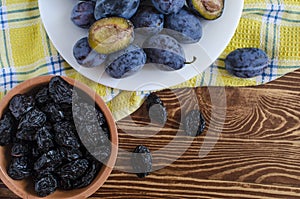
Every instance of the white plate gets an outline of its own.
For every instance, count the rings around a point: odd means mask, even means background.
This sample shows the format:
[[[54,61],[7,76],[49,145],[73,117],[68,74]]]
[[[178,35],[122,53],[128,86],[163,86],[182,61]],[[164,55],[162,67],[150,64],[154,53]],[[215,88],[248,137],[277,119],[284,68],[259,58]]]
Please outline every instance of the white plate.
[[[77,71],[88,78],[101,84],[118,89],[134,91],[141,90],[155,90],[165,88],[179,84],[190,79],[203,71],[213,63],[227,46],[237,27],[243,8],[243,0],[225,0],[225,6],[222,16],[216,20],[212,21],[203,20],[203,36],[198,44],[183,45],[187,60],[192,60],[193,56],[197,57],[197,61],[190,65],[186,65],[183,69],[177,71],[167,72],[148,66],[143,67],[143,69],[134,75],[121,79],[115,79],[108,76],[104,71],[104,67],[88,68],[84,68],[77,63],[72,53],[73,45],[81,38],[87,35],[87,30],[82,29],[75,26],[70,19],[71,10],[78,0],[39,0],[39,7],[42,20],[47,33],[52,42],[58,51],[67,62]]]

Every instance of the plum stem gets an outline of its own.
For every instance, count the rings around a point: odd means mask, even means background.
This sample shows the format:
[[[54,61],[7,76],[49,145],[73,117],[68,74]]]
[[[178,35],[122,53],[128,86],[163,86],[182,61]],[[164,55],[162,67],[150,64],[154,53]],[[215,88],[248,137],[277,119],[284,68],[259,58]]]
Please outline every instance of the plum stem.
[[[193,63],[198,59],[194,56],[193,55],[193,60],[188,62],[184,62],[184,64],[192,64]]]

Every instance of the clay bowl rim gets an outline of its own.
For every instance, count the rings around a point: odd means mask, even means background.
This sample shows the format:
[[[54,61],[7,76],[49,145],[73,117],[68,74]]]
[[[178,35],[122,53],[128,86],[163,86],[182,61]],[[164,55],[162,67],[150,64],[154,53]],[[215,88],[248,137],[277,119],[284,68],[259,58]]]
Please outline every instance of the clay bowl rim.
[[[25,190],[21,183],[26,183],[27,179],[21,180],[14,180],[7,175],[6,169],[7,161],[0,161],[0,177],[3,183],[13,192],[18,196],[22,198],[44,199],[53,198],[57,199],[62,198],[73,198],[71,199],[87,198],[98,190],[105,182],[111,173],[116,162],[118,149],[118,136],[117,127],[114,119],[110,110],[107,106],[103,100],[96,92],[86,85],[69,77],[63,76],[59,76],[61,77],[70,84],[81,90],[93,99],[105,116],[107,121],[110,132],[110,138],[112,145],[111,154],[106,164],[103,164],[98,174],[92,182],[91,184],[83,188],[70,190],[66,191],[62,190],[57,190],[53,193],[45,197],[40,197],[35,194]],[[47,84],[54,75],[46,75],[32,78],[24,81],[16,86],[6,94],[0,102],[0,118],[2,117],[3,113],[7,108],[10,100],[14,95],[19,94],[23,94],[28,92],[35,88],[41,87],[43,85]],[[0,160],[7,159],[5,154],[6,152],[7,146],[0,146]]]

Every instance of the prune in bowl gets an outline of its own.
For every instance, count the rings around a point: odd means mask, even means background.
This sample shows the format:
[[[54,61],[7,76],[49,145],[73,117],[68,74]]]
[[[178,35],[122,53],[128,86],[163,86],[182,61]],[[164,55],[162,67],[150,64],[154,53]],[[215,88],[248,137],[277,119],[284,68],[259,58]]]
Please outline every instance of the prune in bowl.
[[[110,174],[116,161],[118,146],[118,138],[116,125],[112,115],[102,98],[87,86],[71,78],[51,75],[32,78],[21,83],[8,92],[0,102],[0,178],[5,185],[18,196],[22,198],[53,198],[57,199],[64,198],[87,198],[99,189],[104,183]],[[88,136],[81,135],[81,132],[88,133]],[[90,149],[98,149],[93,151]]]

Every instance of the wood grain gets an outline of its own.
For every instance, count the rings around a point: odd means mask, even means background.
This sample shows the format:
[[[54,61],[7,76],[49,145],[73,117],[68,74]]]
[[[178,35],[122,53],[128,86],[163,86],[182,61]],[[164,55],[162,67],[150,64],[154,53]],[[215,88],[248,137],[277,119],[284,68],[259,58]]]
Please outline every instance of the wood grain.
[[[277,80],[261,86],[238,88],[228,87],[224,88],[212,87],[176,89],[157,92],[163,101],[168,111],[168,120],[164,126],[152,121],[149,117],[144,103],[136,112],[117,123],[119,134],[120,147],[116,167],[104,186],[90,198],[300,198],[300,109],[299,105],[300,93],[300,69]],[[130,153],[139,143],[146,146],[152,151],[154,171],[144,179],[139,179],[135,174],[131,173]],[[185,114],[191,109],[201,109],[207,122],[207,128],[201,136],[194,138],[185,136],[182,125]],[[0,198],[12,198],[16,197],[0,183]]]

